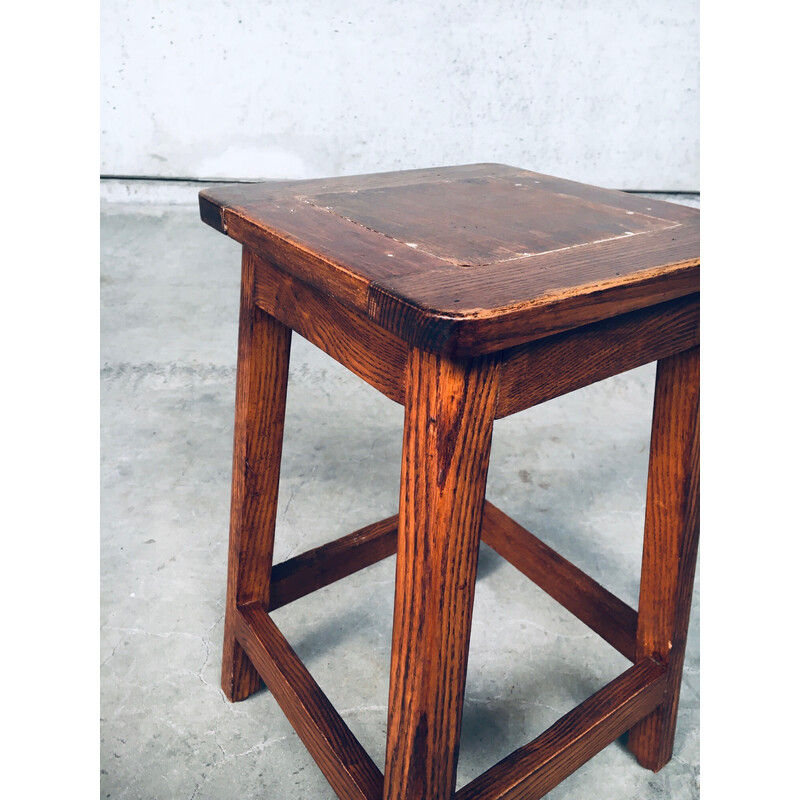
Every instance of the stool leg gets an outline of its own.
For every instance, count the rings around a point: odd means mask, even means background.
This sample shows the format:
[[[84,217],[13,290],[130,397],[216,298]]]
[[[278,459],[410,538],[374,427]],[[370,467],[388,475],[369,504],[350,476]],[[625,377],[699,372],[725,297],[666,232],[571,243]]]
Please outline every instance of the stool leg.
[[[658,772],[670,759],[672,754],[697,552],[699,529],[699,346],[658,362],[650,456],[636,654],[637,661],[651,656],[668,666],[668,679],[664,702],[630,731],[628,746],[643,766]]]
[[[260,677],[235,638],[235,613],[238,606],[254,602],[268,603],[269,583],[272,560],[291,335],[292,331],[254,305],[254,260],[246,249],[243,254],[237,374],[227,596],[222,669],[222,689],[231,701],[244,700],[261,686]]]
[[[397,564],[384,795],[385,800],[450,800],[454,790],[485,486],[497,393],[498,367],[492,358],[461,364],[424,351],[411,350],[406,375],[406,407],[401,478]]]

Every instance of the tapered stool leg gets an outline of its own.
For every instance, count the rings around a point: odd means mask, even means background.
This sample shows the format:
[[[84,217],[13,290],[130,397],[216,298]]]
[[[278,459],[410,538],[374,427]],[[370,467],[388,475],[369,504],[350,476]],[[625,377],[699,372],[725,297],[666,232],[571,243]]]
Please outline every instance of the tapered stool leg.
[[[630,731],[628,745],[642,765],[657,772],[670,760],[672,754],[696,560],[699,529],[699,346],[660,361],[657,370],[648,480],[643,559],[639,606],[636,653],[637,661],[650,657],[668,665],[668,679],[664,702]]]
[[[231,511],[227,594],[222,671],[222,689],[231,701],[243,700],[259,688],[261,679],[235,637],[236,607],[255,602],[268,603],[284,420],[291,334],[291,330],[254,305],[254,259],[246,248],[243,254],[237,374]]]
[[[384,800],[450,800],[454,790],[485,486],[497,392],[497,365],[491,358],[461,364],[423,351],[411,350],[406,376],[406,409],[401,476],[398,547]]]

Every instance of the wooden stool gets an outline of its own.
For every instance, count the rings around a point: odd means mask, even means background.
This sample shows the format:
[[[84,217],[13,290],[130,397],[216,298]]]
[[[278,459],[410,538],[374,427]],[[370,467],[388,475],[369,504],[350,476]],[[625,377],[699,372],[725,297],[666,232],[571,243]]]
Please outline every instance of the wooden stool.
[[[340,798],[419,800],[538,798],[628,729],[628,745],[643,766],[657,771],[671,759],[698,539],[699,213],[694,209],[575,183],[501,165],[485,164],[320,180],[223,186],[200,193],[202,220],[243,244],[243,252],[229,561],[222,685],[231,701],[243,700],[265,682]],[[647,495],[642,574],[638,613],[483,499],[494,420],[653,360],[658,360]],[[454,794],[478,552],[482,539],[632,661],[634,665],[551,727]],[[405,409],[399,514],[275,566],[272,557],[291,331],[296,331]],[[397,564],[385,772],[373,763],[274,624],[268,612],[397,552]]]

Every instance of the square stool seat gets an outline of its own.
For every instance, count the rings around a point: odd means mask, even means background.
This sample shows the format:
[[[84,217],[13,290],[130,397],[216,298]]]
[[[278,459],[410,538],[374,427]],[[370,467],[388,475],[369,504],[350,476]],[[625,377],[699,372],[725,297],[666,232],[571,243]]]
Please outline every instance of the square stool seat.
[[[629,729],[628,745],[643,765],[657,771],[671,758],[697,548],[699,493],[699,211],[496,164],[480,164],[350,177],[221,186],[200,192],[201,219],[243,245],[229,564],[222,683],[229,700],[242,700],[266,683],[339,797],[369,800],[538,799],[594,754]],[[639,607],[635,611],[484,499],[493,420],[651,361],[658,361],[653,419]],[[483,540],[633,662],[633,666],[542,734],[454,793],[479,541]],[[291,332],[306,338],[405,409],[399,514],[275,566],[272,557]],[[385,771],[380,772],[273,623],[269,612],[396,552],[397,566]]]
[[[242,185],[205,190],[201,195],[201,215],[206,222],[265,255],[272,263],[366,316],[410,343],[456,355],[486,353],[699,290],[699,212],[695,209],[585,185],[496,164],[487,164],[341,178]]]

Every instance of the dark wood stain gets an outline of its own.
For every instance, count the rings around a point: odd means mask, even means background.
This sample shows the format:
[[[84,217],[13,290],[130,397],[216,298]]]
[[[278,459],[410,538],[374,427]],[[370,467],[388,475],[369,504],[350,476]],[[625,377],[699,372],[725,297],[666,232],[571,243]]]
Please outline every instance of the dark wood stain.
[[[257,307],[254,302],[254,280],[255,262],[246,250],[242,260],[242,270],[235,416],[226,618],[223,648],[222,687],[230,701],[243,700],[259,688],[261,683],[257,670],[246,656],[235,635],[235,609],[242,604],[269,601],[269,581],[273,549],[291,334],[290,330]]]
[[[566,715],[533,741],[514,752],[456,793],[455,800],[538,800],[595,754],[615,740],[637,720],[658,705],[663,696],[666,680],[663,667],[649,659],[636,664]]]
[[[632,728],[627,744],[643,766],[655,771],[660,769],[671,759],[673,746],[699,536],[699,347],[695,347],[659,362],[657,370],[648,480],[636,658],[653,658],[667,665],[667,689],[664,701],[654,712]]]
[[[504,354],[501,385],[497,414],[500,418],[598,381],[668,356],[694,346],[699,343],[699,294],[695,294],[605,320],[506,350]]]
[[[384,187],[308,196],[305,201],[390,238],[402,247],[417,249],[458,266],[492,265],[546,252],[590,244],[594,242],[675,227],[681,224],[648,215],[543,190],[534,184],[516,182],[513,177],[489,177],[450,182],[413,184],[400,187]]]
[[[269,610],[272,611],[396,553],[397,545],[398,515],[394,515],[338,539],[294,557],[272,567]]]
[[[392,400],[402,404],[404,399],[404,376],[409,347],[403,340],[343,304],[268,263],[256,254],[252,254],[255,266],[254,303],[321,349]]]
[[[261,603],[254,603],[240,607],[236,613],[236,634],[251,661],[255,664],[268,687],[336,793],[343,800],[379,800],[383,782],[380,771],[347,726],[271,619]]]
[[[484,164],[343,178],[216,187],[200,194],[201,219],[243,244],[228,578],[222,670],[222,689],[232,702],[248,698],[264,680],[339,797],[348,800],[517,800],[539,798],[627,729],[629,746],[643,766],[658,771],[671,757],[698,541],[699,479],[699,214],[682,207],[494,164]],[[639,607],[637,612],[484,499],[493,420],[654,360],[658,360]],[[635,664],[543,733],[454,794],[478,554],[481,538]],[[273,566],[273,548],[291,333],[300,334],[405,409],[399,514]],[[273,623],[269,612],[397,553],[385,779]]]
[[[699,227],[687,224],[678,229],[600,243],[590,247],[551,252],[529,259],[521,259],[505,267],[499,280],[496,265],[463,269],[451,266],[432,272],[410,274],[370,285],[370,316],[400,337],[418,346],[439,350],[458,357],[496,351],[699,291],[699,259],[688,255],[699,250]]]
[[[259,252],[272,263],[337,300],[360,311],[412,345],[460,356],[484,353],[699,291],[699,215],[695,210],[499,165],[488,164],[280,184],[215,187],[201,193],[201,212],[206,221]]]
[[[637,613],[630,607],[505,514],[487,500],[484,512],[482,539],[486,543],[630,660],[635,662],[637,619]]]
[[[415,798],[450,798],[454,790],[486,476],[497,394],[498,364],[493,358],[461,365],[422,350],[412,350],[406,374],[406,415],[404,431],[394,617],[384,795],[384,800]]]

